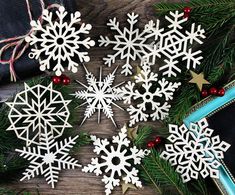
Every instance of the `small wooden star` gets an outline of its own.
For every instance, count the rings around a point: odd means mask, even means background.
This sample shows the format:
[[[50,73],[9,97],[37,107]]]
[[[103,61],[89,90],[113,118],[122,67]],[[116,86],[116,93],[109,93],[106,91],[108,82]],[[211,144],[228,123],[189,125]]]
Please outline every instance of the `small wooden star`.
[[[204,73],[202,73],[198,74],[192,71],[190,71],[190,73],[192,77],[192,79],[188,82],[191,83],[195,83],[198,87],[201,92],[202,89],[203,84],[211,84],[206,80],[204,78]]]
[[[129,183],[125,183],[125,181],[121,181],[122,191],[123,195],[124,194],[130,189],[135,189],[136,191],[137,187],[134,185]]]
[[[137,135],[138,127],[137,125],[136,127],[132,128],[127,128],[127,134],[128,138],[132,140],[136,139],[136,138],[138,134]]]

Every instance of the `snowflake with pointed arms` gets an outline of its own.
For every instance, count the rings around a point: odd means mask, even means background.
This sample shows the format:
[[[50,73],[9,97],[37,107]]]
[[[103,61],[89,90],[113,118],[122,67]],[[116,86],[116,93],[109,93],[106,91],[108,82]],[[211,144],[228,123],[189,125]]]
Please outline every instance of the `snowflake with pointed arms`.
[[[171,24],[168,26],[169,30],[164,32],[164,28],[160,28],[160,22],[158,19],[156,22],[150,21],[145,27],[145,32],[147,33],[146,38],[153,38],[157,44],[151,47],[149,47],[144,58],[149,65],[154,65],[156,62],[156,57],[161,58],[162,55],[168,59],[163,60],[166,64],[159,68],[161,72],[162,70],[163,74],[169,76],[167,77],[177,76],[177,73],[180,73],[181,71],[180,67],[177,66],[179,63],[177,59],[181,57],[182,59],[187,61],[187,69],[194,68],[194,70],[198,64],[199,66],[202,56],[198,55],[202,52],[200,50],[193,52],[192,49],[192,45],[195,41],[200,44],[204,43],[200,40],[205,38],[204,31],[199,24],[196,28],[194,22],[191,26],[191,32],[186,31],[183,34],[181,24],[187,21],[187,18],[183,18],[184,13],[174,12],[176,13],[170,12],[170,14],[173,18],[167,16],[165,17]]]
[[[62,135],[65,128],[71,127],[68,121],[70,114],[67,105],[71,102],[68,100],[64,100],[64,99],[61,93],[53,89],[52,83],[47,87],[40,85],[30,87],[25,83],[25,90],[17,94],[13,102],[8,102],[7,105],[11,108],[8,117],[10,121],[11,125],[7,130],[14,130],[18,138],[26,141],[26,147],[33,143],[34,144],[40,144],[41,135],[46,129],[52,133],[55,138],[59,137]]]
[[[158,74],[151,72],[150,66],[144,64],[143,68],[139,74],[135,78],[135,83],[129,81],[124,87],[117,88],[117,92],[123,95],[124,103],[128,104],[132,104],[127,109],[130,115],[130,126],[133,126],[137,122],[142,121],[146,121],[150,116],[154,121],[159,119],[163,120],[167,115],[168,117],[168,112],[171,106],[166,102],[173,99],[173,93],[180,85],[180,83],[176,83],[170,82],[163,78],[160,81],[158,78]],[[160,103],[163,101],[164,99],[164,103]]]
[[[48,10],[44,10],[42,16],[43,24],[39,21],[32,21],[31,24],[33,32],[30,36],[26,37],[26,42],[30,42],[30,45],[35,45],[35,48],[31,50],[29,57],[39,60],[40,66],[40,70],[44,71],[47,69],[51,69],[52,64],[56,64],[54,65],[53,70],[57,76],[60,76],[64,70],[64,65],[68,65],[68,69],[76,74],[78,65],[77,58],[82,62],[88,62],[90,59],[87,52],[83,51],[83,47],[89,49],[90,47],[95,45],[95,42],[89,38],[83,38],[84,35],[89,33],[92,27],[90,24],[86,24],[82,23],[78,30],[76,26],[81,20],[80,16],[81,16],[80,12],[71,13],[70,22],[65,22],[65,19],[68,14],[64,7],[62,5],[55,14],[58,20],[53,21],[53,12],[49,12]]]
[[[110,40],[107,36],[105,37],[101,36],[99,41],[101,46],[115,45],[114,46],[113,48],[116,53],[112,55],[108,55],[108,56],[104,58],[105,64],[106,64],[110,67],[113,62],[114,64],[116,59],[119,55],[121,59],[125,59],[125,63],[122,68],[124,68],[123,69],[121,73],[127,76],[128,75],[132,75],[132,69],[131,60],[143,59],[142,58],[146,49],[146,43],[145,32],[139,32],[140,30],[136,28],[135,29],[135,24],[138,22],[137,17],[138,19],[138,15],[134,13],[129,14],[131,13],[127,14],[128,18],[127,22],[131,25],[129,29],[125,27],[123,31],[119,29],[119,23],[116,18],[112,19],[109,20],[108,26],[110,26],[111,30],[117,31],[117,35],[114,36],[115,40]]]
[[[148,150],[137,149],[137,146],[130,147],[130,142],[127,138],[127,128],[124,126],[118,136],[113,136],[112,144],[106,139],[95,138],[97,136],[91,136],[91,138],[95,147],[94,151],[97,155],[102,154],[100,158],[92,158],[92,162],[87,167],[86,165],[83,169],[84,172],[93,172],[97,175],[104,175],[102,180],[105,184],[105,191],[106,195],[110,195],[115,186],[119,186],[122,178],[125,183],[132,183],[138,187],[142,187],[141,180],[139,182],[138,171],[133,165],[141,164],[141,159],[145,157],[145,156],[149,154]]]
[[[190,178],[197,179],[199,174],[200,173],[203,178],[207,177],[209,175],[213,178],[219,178],[219,171],[218,169],[221,164],[219,160],[224,158],[223,152],[226,152],[231,145],[223,141],[221,143],[219,136],[211,137],[213,130],[208,128],[208,124],[207,120],[203,117],[197,124],[191,123],[189,129],[184,125],[179,127],[176,125],[169,125],[169,130],[171,134],[167,139],[173,144],[166,144],[166,151],[163,151],[161,155],[162,158],[169,161],[173,166],[177,165],[176,171],[180,173],[184,182],[188,182],[192,179]]]
[[[76,142],[75,140],[80,136],[76,136],[73,138],[69,137],[68,140],[64,138],[64,141],[56,142],[53,137],[50,131],[49,132],[45,131],[45,133],[42,133],[42,138],[39,146],[33,147],[25,147],[21,150],[16,148],[17,153],[18,151],[22,157],[30,161],[30,164],[23,174],[24,175],[21,181],[33,178],[39,174],[44,176],[49,184],[54,188],[55,184],[58,180],[59,171],[63,169],[73,169],[77,167],[82,167],[79,165],[77,160],[69,156],[69,151],[73,146]]]
[[[112,105],[113,105],[123,110],[120,106],[118,106],[115,102],[123,99],[121,95],[114,90],[123,83],[121,83],[115,86],[112,86],[115,78],[115,75],[117,68],[112,73],[108,74],[102,81],[102,68],[100,68],[100,73],[99,80],[96,79],[95,76],[84,67],[86,72],[86,78],[88,85],[88,86],[78,81],[77,82],[86,88],[86,90],[78,91],[73,94],[75,97],[86,101],[81,105],[79,106],[83,106],[84,104],[88,104],[88,105],[85,112],[85,116],[81,124],[82,125],[86,119],[91,117],[95,112],[97,109],[98,113],[98,124],[100,121],[100,114],[102,110],[108,119],[109,118],[110,118],[115,126],[116,126],[116,124],[113,118],[114,113],[113,115]]]

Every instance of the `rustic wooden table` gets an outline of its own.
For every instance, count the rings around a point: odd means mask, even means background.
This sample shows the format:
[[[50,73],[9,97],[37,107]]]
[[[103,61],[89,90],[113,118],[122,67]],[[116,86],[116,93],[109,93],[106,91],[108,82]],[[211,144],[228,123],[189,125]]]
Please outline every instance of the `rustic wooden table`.
[[[81,12],[83,21],[92,24],[93,28],[90,36],[97,40],[100,34],[105,35],[111,34],[105,24],[109,18],[117,17],[120,22],[121,26],[125,25],[126,13],[133,12],[140,14],[140,21],[139,26],[143,28],[144,24],[151,19],[155,19],[154,13],[153,4],[157,2],[156,0],[77,0],[77,9]],[[93,174],[82,173],[80,169],[75,170],[62,170],[60,176],[56,189],[52,189],[46,182],[44,178],[37,178],[22,182],[15,182],[6,186],[17,190],[26,189],[34,194],[37,194],[36,188],[40,194],[54,195],[65,194],[90,195],[100,195],[104,194],[104,183],[101,182],[102,177],[97,177]],[[87,120],[81,128],[79,124],[83,118],[84,108],[82,108],[77,111],[78,120],[77,124],[74,128],[77,132],[82,131],[97,135],[104,138],[105,137],[110,138],[118,133],[119,129],[114,127],[110,119],[106,119],[102,114],[102,119],[100,124],[97,124],[97,115],[92,116],[89,120]],[[95,47],[90,50],[91,61],[85,65],[88,69],[98,76],[99,67],[103,66],[103,74],[105,75],[112,71],[117,65],[121,65],[123,62],[119,59],[116,64],[109,68],[103,64],[102,57],[113,51],[109,50],[111,49]],[[92,146],[88,147],[84,147],[76,156],[81,164],[86,165],[94,155],[92,151]],[[22,88],[22,83],[20,84],[9,85],[0,87],[0,93],[1,97],[8,97],[18,91]],[[114,108],[115,114],[115,119],[119,127],[121,127],[127,122],[129,118],[126,112]],[[129,190],[127,195],[143,195],[141,194],[150,195],[157,194],[153,188],[145,186],[141,189],[137,190]],[[73,79],[78,78],[84,82],[85,71],[81,66],[77,75],[72,76]],[[129,78],[120,75],[121,68],[119,68],[115,82],[118,83]],[[121,187],[116,187],[112,195],[118,195],[122,194]],[[151,123],[150,124],[157,133],[157,127],[159,127],[159,122]],[[81,89],[81,86],[74,84],[70,86],[74,88],[74,90]],[[126,107],[121,102],[120,103],[121,106]],[[135,62],[136,67],[139,62]]]

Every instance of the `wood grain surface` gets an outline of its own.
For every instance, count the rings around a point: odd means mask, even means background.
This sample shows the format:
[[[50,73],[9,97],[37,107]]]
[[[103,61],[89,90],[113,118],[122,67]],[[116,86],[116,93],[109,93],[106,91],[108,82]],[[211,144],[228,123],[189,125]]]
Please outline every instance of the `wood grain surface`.
[[[151,19],[155,19],[155,15],[153,7],[153,4],[157,2],[156,0],[77,0],[77,8],[81,13],[84,22],[92,24],[93,28],[91,34],[93,39],[97,40],[99,35],[107,35],[111,34],[105,24],[109,18],[117,17],[123,27],[126,23],[126,14],[130,12],[134,12],[140,15],[139,21],[140,19],[139,27],[142,28],[147,21]],[[17,190],[24,189],[34,194],[38,191],[40,194],[51,195],[74,194],[81,195],[103,195],[105,190],[104,185],[101,181],[102,177],[98,177],[91,173],[82,173],[80,169],[74,170],[62,170],[60,174],[59,181],[56,186],[56,189],[51,189],[50,185],[47,184],[44,178],[35,178],[28,181],[21,182],[16,178],[17,181],[8,185],[7,187]],[[97,125],[97,115],[94,115],[84,123],[84,125],[80,127],[79,125],[83,116],[84,111],[84,107],[77,110],[77,115],[78,119],[77,124],[74,128],[77,132],[81,131],[85,131],[103,138],[105,137],[110,138],[118,133],[119,129],[114,127],[111,120],[107,119],[102,115],[101,123]],[[98,76],[99,67],[103,66],[103,74],[106,75],[113,70],[116,66],[120,65],[115,82],[117,84],[125,80],[131,79],[120,75],[121,67],[123,61],[117,59],[117,63],[110,68],[103,65],[102,58],[109,53],[112,53],[112,49],[95,47],[90,50],[91,61],[85,65],[88,69]],[[76,157],[82,165],[88,164],[94,155],[92,152],[92,146],[88,146],[81,149],[81,150],[76,156]],[[22,88],[22,82],[21,84],[17,84],[0,87],[0,96],[4,98],[5,97],[10,96]],[[129,117],[127,113],[116,108],[114,108],[115,115],[115,119],[119,127],[121,127],[128,121]],[[152,187],[145,186],[141,189],[137,190],[130,190],[125,194],[130,195],[152,195],[157,194]],[[71,77],[74,79],[78,79],[85,82],[84,78],[85,74],[84,68],[80,67],[78,74]],[[122,195],[121,187],[116,187],[112,195]],[[156,132],[160,124],[156,122],[150,124]],[[74,90],[82,89],[78,84],[73,84],[71,86]],[[120,102],[118,104],[125,108],[125,106]],[[135,62],[136,67],[139,62]]]

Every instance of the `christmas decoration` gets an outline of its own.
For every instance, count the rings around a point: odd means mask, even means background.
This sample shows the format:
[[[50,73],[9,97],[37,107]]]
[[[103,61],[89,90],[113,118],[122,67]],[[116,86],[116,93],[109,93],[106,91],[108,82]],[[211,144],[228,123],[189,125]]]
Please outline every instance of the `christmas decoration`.
[[[61,84],[61,77],[59,76],[53,76],[52,79],[53,84],[57,85],[60,84]]]
[[[46,130],[51,132],[55,139],[62,135],[65,128],[71,127],[68,121],[70,114],[67,106],[70,102],[69,100],[65,100],[60,92],[53,90],[52,84],[45,86],[39,84],[32,87],[29,87],[25,82],[25,90],[17,94],[13,102],[8,102],[7,105],[11,108],[8,116],[11,124],[7,130],[11,130],[15,131],[17,137],[22,140],[26,141],[26,147],[33,143],[34,144],[39,144],[40,142],[42,133]]]
[[[201,95],[204,99],[205,98],[209,96],[208,90],[204,89],[201,91]]]
[[[138,188],[134,185],[129,183],[125,183],[125,181],[121,181],[122,190],[122,194],[126,194],[126,192],[130,189],[134,189],[135,190]]]
[[[209,90],[209,94],[212,95],[217,95],[218,90],[217,89],[216,87],[211,87]]]
[[[53,136],[50,130],[48,133],[46,129],[43,134],[42,132],[40,145],[35,147],[25,147],[21,150],[16,148],[17,153],[18,151],[22,157],[30,161],[30,164],[23,174],[25,176],[21,180],[29,179],[33,178],[37,175],[43,175],[46,179],[49,184],[54,188],[55,184],[58,180],[59,171],[62,169],[73,169],[77,167],[82,167],[78,163],[78,161],[73,158],[69,156],[68,152],[73,146],[76,142],[75,141],[79,136],[75,136],[74,138],[68,137],[70,138],[63,140],[65,141],[56,142],[53,137]]]
[[[71,81],[69,77],[65,76],[63,76],[62,83],[64,85],[69,85]]]
[[[195,124],[191,122],[189,130],[185,125],[179,127],[176,125],[169,125],[169,130],[171,134],[167,139],[173,144],[166,144],[166,151],[163,151],[161,155],[162,158],[169,161],[173,166],[177,165],[176,171],[180,173],[184,182],[187,182],[191,180],[191,178],[198,179],[199,172],[203,179],[209,175],[213,178],[219,178],[219,172],[218,168],[221,164],[218,160],[224,158],[223,152],[227,151],[230,146],[231,145],[223,141],[221,143],[219,136],[211,137],[213,130],[208,128],[207,119],[203,118]]]
[[[188,18],[187,19],[190,17],[190,13],[192,9],[190,7],[186,7],[183,9],[184,13],[184,18]]]
[[[170,23],[168,31],[164,31],[164,28],[160,28],[160,22],[158,19],[156,22],[150,21],[145,27],[145,31],[148,35],[147,34],[146,38],[153,38],[157,44],[148,48],[149,51],[145,54],[144,58],[146,62],[150,65],[156,64],[156,57],[161,58],[163,54],[168,59],[164,59],[165,65],[161,66],[159,70],[163,72],[163,75],[170,77],[175,76],[182,71],[177,65],[179,63],[177,59],[182,56],[182,60],[187,60],[187,69],[193,68],[195,69],[200,63],[202,56],[198,56],[201,52],[200,50],[193,52],[192,49],[192,44],[195,42],[200,44],[204,43],[200,40],[205,38],[204,33],[205,32],[200,25],[196,27],[195,24],[192,24],[190,32],[186,30],[184,34],[182,31],[182,24],[187,21],[187,18],[182,18],[184,14],[177,11],[169,13],[172,18],[167,16],[165,17]]]
[[[217,95],[221,97],[225,95],[225,90],[226,89],[222,88],[218,90]]]
[[[110,118],[115,126],[116,126],[116,124],[113,118],[113,113],[111,105],[112,106],[113,105],[117,107],[122,110],[124,110],[122,108],[115,103],[115,101],[122,100],[122,95],[118,94],[115,89],[123,83],[121,83],[115,86],[112,86],[115,78],[115,75],[117,68],[111,73],[109,74],[102,80],[102,68],[100,68],[100,72],[99,79],[98,81],[93,74],[87,70],[85,66],[84,67],[86,72],[86,76],[87,84],[89,85],[84,85],[84,84],[78,81],[77,82],[86,88],[86,90],[80,91],[75,92],[74,96],[85,101],[81,106],[87,104],[88,104],[84,115],[85,116],[81,124],[82,125],[86,119],[91,117],[95,112],[97,109],[98,113],[98,124],[100,121],[100,112],[103,111],[107,118]]]
[[[129,106],[127,109],[130,115],[129,125],[132,126],[137,122],[142,121],[146,121],[150,116],[154,121],[159,119],[163,120],[168,114],[170,107],[170,105],[166,102],[173,99],[173,93],[180,85],[179,81],[174,83],[167,81],[165,78],[159,79],[158,74],[151,72],[149,65],[144,65],[142,72],[135,77],[135,82],[133,83],[129,81],[125,86],[121,88],[117,88],[117,92],[123,96],[124,102],[125,104],[129,104],[133,103],[133,100],[140,100],[137,105],[133,106],[134,104]],[[151,104],[151,109],[147,109],[147,104]],[[153,89],[153,87],[156,82],[159,86]],[[141,88],[137,88],[139,84],[141,84]],[[159,100],[165,100],[164,104]],[[153,113],[148,114],[150,110]]]
[[[36,21],[32,20],[31,23],[32,29],[35,33],[31,34],[25,38],[26,42],[36,46],[35,48],[31,50],[29,57],[39,60],[40,66],[40,70],[44,71],[47,69],[51,69],[54,62],[53,70],[57,76],[60,76],[64,70],[64,66],[68,63],[68,69],[74,73],[78,72],[77,71],[77,67],[79,64],[75,58],[77,56],[80,62],[88,62],[90,59],[87,52],[81,50],[81,46],[82,47],[89,49],[90,47],[95,45],[95,42],[89,38],[83,38],[83,34],[84,35],[88,34],[92,27],[90,24],[86,24],[82,23],[78,29],[74,26],[81,22],[81,15],[78,11],[70,15],[70,21],[66,23],[65,18],[68,14],[64,7],[61,5],[55,15],[59,19],[54,21],[52,19],[54,16],[53,12],[48,11],[47,9],[43,10],[42,19],[44,21],[43,24],[40,20]]]
[[[138,135],[137,132],[139,128],[137,125],[136,127],[130,128],[127,129],[127,137],[131,140],[135,140],[136,139]]]
[[[94,151],[97,155],[101,154],[101,160],[97,158],[93,158],[90,165],[84,167],[83,170],[85,172],[93,172],[97,175],[104,175],[102,180],[105,184],[105,191],[106,195],[110,194],[114,187],[120,185],[120,179],[122,178],[125,183],[132,183],[138,187],[142,187],[141,181],[139,181],[138,175],[138,170],[134,167],[132,167],[133,164],[136,165],[141,163],[141,159],[145,157],[145,156],[149,154],[148,150],[137,149],[137,146],[130,147],[130,142],[127,138],[127,128],[124,126],[118,136],[113,136],[112,144],[106,139],[100,139],[95,136],[91,136],[91,138],[95,147]],[[104,168],[104,171],[101,170]]]
[[[202,88],[204,84],[211,84],[206,80],[204,78],[204,74],[202,73],[198,74],[192,71],[190,71],[190,73],[192,77],[192,79],[188,82],[191,83],[195,83],[198,87],[201,92],[202,90]]]
[[[155,142],[153,141],[149,141],[147,144],[147,148],[149,148],[150,149],[155,147]]]
[[[162,138],[159,136],[158,135],[155,139],[155,144],[157,145],[161,143],[162,142]]]
[[[117,57],[120,56],[121,60],[125,60],[125,64],[122,66],[122,70],[123,69],[121,73],[125,75],[125,76],[130,75],[132,75],[132,71],[133,67],[132,68],[131,61],[133,60],[142,59],[147,44],[146,43],[145,32],[140,32],[139,28],[135,28],[135,25],[138,21],[138,15],[134,13],[129,13],[127,14],[128,18],[127,20],[130,26],[129,30],[126,26],[123,30],[120,29],[119,24],[119,23],[116,18],[110,19],[107,25],[110,26],[111,30],[117,31],[117,35],[114,36],[115,40],[110,40],[107,36],[105,37],[101,36],[99,42],[100,42],[100,46],[103,46],[114,45],[113,49],[115,52],[115,54],[110,54],[106,57],[102,59],[104,59],[106,65],[111,66],[111,64],[115,63]]]

